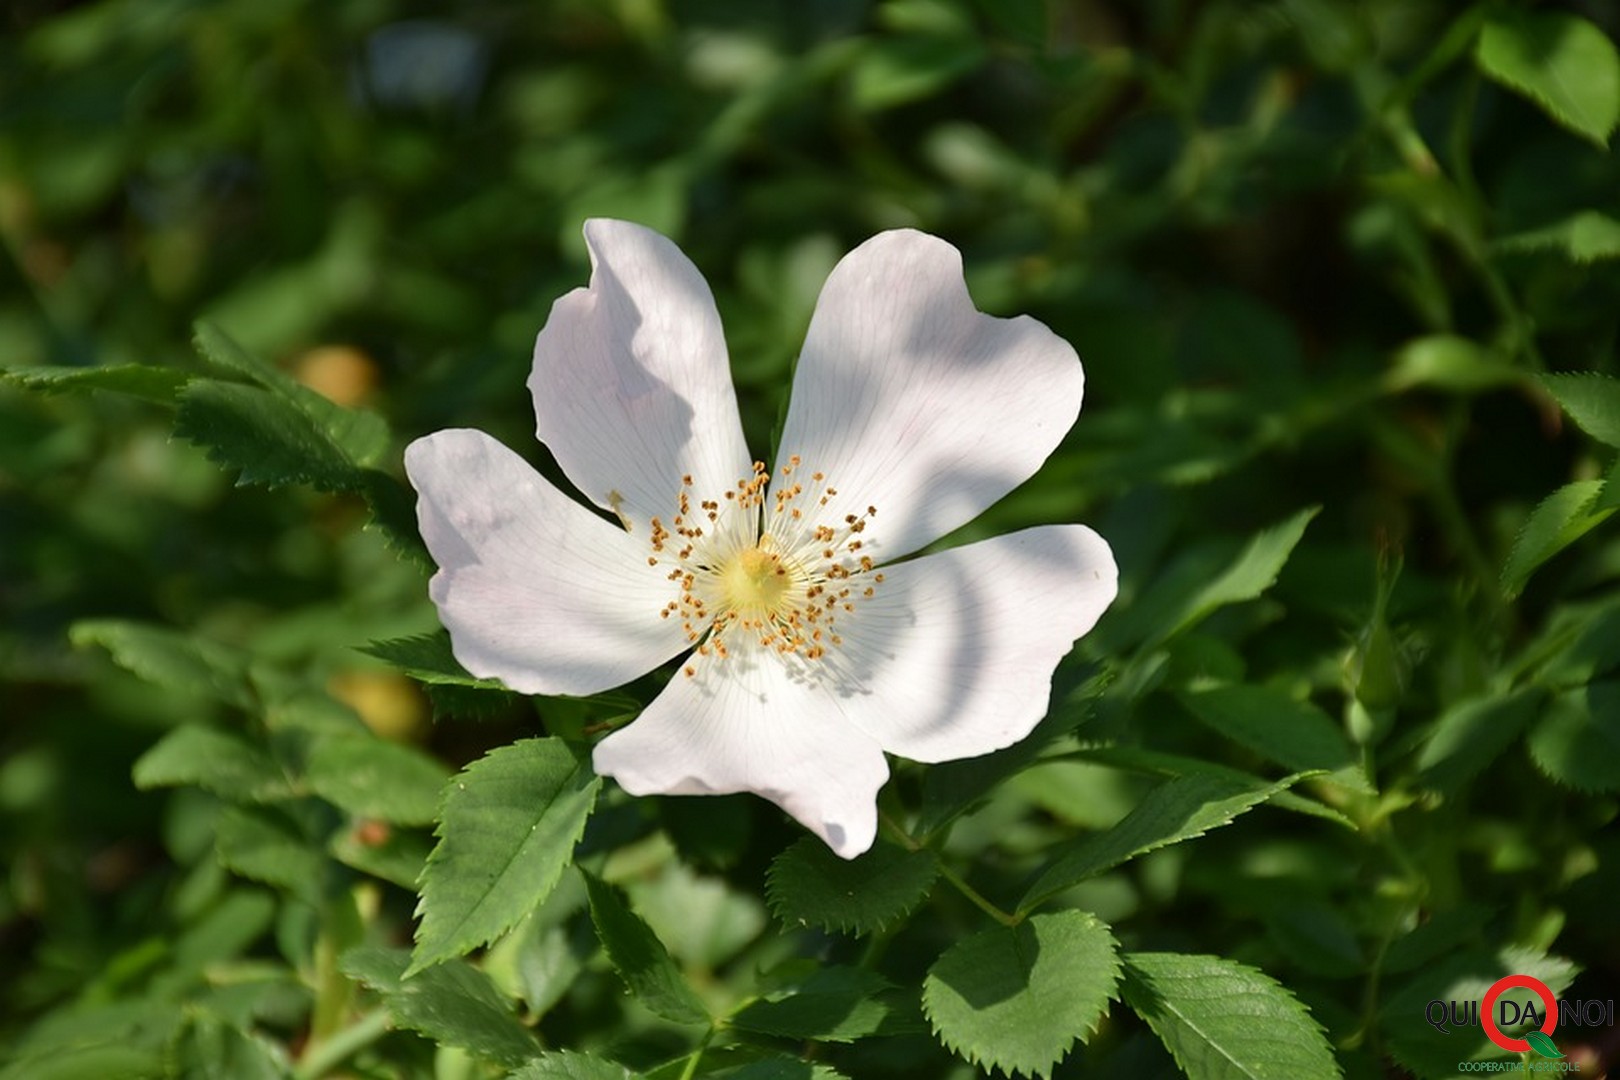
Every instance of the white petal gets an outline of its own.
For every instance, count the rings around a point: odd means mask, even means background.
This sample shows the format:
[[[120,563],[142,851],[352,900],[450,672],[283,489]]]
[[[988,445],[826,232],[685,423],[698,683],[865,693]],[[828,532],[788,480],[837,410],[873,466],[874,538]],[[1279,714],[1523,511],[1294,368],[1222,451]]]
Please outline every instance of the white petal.
[[[538,433],[572,483],[594,503],[618,513],[636,535],[646,538],[649,518],[660,515],[667,524],[675,513],[683,475],[693,476],[692,502],[716,498],[749,473],[750,461],[741,426],[720,321],[710,291],[700,273],[672,242],[647,228],[625,222],[594,218],[584,228],[593,266],[590,284],[558,299],[536,341],[530,387],[534,399]]]
[[[653,668],[687,647],[683,631],[658,613],[674,595],[663,571],[648,567],[649,546],[565,496],[513,452],[483,432],[451,428],[414,441],[404,454],[407,473],[419,494],[417,510],[422,535],[439,568],[429,586],[458,660],[474,675],[497,678],[519,692],[547,694],[589,694],[616,686]]]
[[[890,752],[919,761],[934,762],[981,755],[1023,739],[1046,713],[1054,668],[1078,638],[1088,632],[1115,597],[1118,575],[1108,543],[1085,526],[1064,525],[1033,528],[882,568],[884,579],[841,625],[843,647],[829,650],[844,681],[845,713]]]
[[[943,240],[908,229],[880,233],[848,254],[836,267],[821,292],[797,368],[778,460],[801,457],[802,475],[820,471],[837,493],[826,508],[832,522],[876,506],[865,548],[881,561],[907,554],[966,522],[1034,474],[1078,416],[1083,390],[1083,371],[1073,348],[1033,318],[1000,319],[977,312],[966,289],[959,252]]]
[[[850,859],[869,849],[876,832],[876,795],[889,774],[880,745],[843,717],[840,703],[822,684],[796,679],[776,655],[739,644],[725,659],[694,657],[692,677],[679,674],[633,723],[603,740],[594,750],[593,763],[598,774],[612,776],[631,794],[721,794],[748,791],[771,800],[821,838],[840,856]]]

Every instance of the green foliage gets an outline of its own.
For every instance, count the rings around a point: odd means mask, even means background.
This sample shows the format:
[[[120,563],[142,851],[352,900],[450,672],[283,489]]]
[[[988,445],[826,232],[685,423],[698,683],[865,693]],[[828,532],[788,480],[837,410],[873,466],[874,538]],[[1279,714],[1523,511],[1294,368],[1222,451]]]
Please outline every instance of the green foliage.
[[[1251,967],[1221,957],[1145,952],[1123,955],[1124,977],[1121,988],[1124,1000],[1149,1024],[1190,1080],[1289,1080],[1303,1076],[1328,1080],[1343,1075],[1323,1031],[1295,996],[1274,980]]]
[[[1480,33],[1476,56],[1481,69],[1489,76],[1535,100],[1556,122],[1604,147],[1620,119],[1620,54],[1608,36],[1586,19],[1559,12],[1511,12],[1489,19]]]
[[[1613,343],[1620,338],[1620,23],[1606,4],[1170,0],[1072,5],[1041,0],[909,0],[787,5],[556,2],[540,18],[503,0],[414,14],[395,4],[25,0],[7,12],[0,140],[0,693],[6,720],[0,787],[0,1080],[150,1076],[816,1080],[1031,1075],[1454,1077],[1460,1060],[1509,1061],[1475,1031],[1436,1033],[1427,1001],[1474,1001],[1503,974],[1528,973],[1568,996],[1601,998],[1617,951],[1620,777],[1620,400]],[[1085,360],[1085,414],[1040,471],[945,545],[1054,521],[1095,525],[1120,561],[1120,599],[1055,672],[1048,712],[1028,738],[982,758],[926,765],[893,758],[878,846],[846,862],[756,796],[635,798],[591,775],[590,744],[637,717],[667,683],[666,669],[590,698],[526,698],[462,668],[437,622],[402,453],[410,438],[451,426],[490,431],[570,490],[535,428],[524,377],[549,306],[588,277],[580,221],[607,213],[665,230],[714,287],[750,447],[769,460],[819,287],[842,253],[883,228],[918,227],[958,246],[975,304],[1043,321]],[[1559,1029],[1555,1047],[1578,1061],[1586,1032]]]
[[[697,1023],[707,1021],[710,1013],[685,979],[654,932],[631,909],[620,891],[590,875],[585,875],[592,920],[609,958],[631,992],[653,1012],[677,1023]]]
[[[342,956],[342,971],[378,993],[394,1024],[420,1032],[444,1044],[465,1049],[480,1057],[511,1067],[537,1055],[540,1046],[513,1014],[512,1007],[485,974],[460,961],[450,961],[407,976],[411,956],[404,950],[369,946],[349,950]]]
[[[570,858],[593,807],[601,783],[562,741],[551,739],[530,739],[497,749],[454,778],[446,788],[435,846],[422,875],[419,928],[411,969],[413,973],[496,939],[547,897]]]
[[[1304,774],[1296,774],[1270,785],[1255,779],[1195,772],[1163,783],[1149,792],[1121,822],[1109,830],[1077,840],[1058,852],[1025,894],[1019,906],[1024,912],[1093,876],[1152,851],[1197,837],[1225,824],[1296,783]]]
[[[997,926],[955,943],[930,969],[923,988],[923,1007],[938,1036],[953,1050],[984,1068],[1045,1078],[1078,1040],[1086,1042],[1104,1017],[1119,977],[1118,947],[1107,926],[1085,912],[1067,911],[1035,916],[1014,926]]]
[[[773,861],[765,892],[776,916],[788,924],[813,925],[860,935],[879,930],[908,913],[925,898],[938,873],[933,857],[925,851],[910,851],[882,842],[854,860],[845,860],[832,853],[825,845],[807,837],[786,850]]]

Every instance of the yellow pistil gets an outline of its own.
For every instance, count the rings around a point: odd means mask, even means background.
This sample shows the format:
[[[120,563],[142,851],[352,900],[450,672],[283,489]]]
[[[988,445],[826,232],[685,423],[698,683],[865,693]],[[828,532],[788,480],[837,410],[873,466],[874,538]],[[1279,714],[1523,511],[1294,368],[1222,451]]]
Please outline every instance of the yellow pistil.
[[[669,565],[666,577],[675,587],[675,598],[666,604],[659,617],[677,620],[699,656],[725,658],[730,644],[751,640],[762,648],[816,661],[843,641],[833,624],[857,612],[857,604],[872,597],[884,578],[865,551],[864,533],[875,506],[860,515],[848,514],[836,525],[815,522],[837,493],[819,471],[803,482],[798,457],[782,465],[778,486],[766,496],[772,478],[761,462],[754,463],[752,475],[740,481],[719,500],[693,500],[693,478],[685,475],[668,524],[656,516],[651,521],[649,566]]]
[[[793,585],[792,575],[779,556],[768,552],[758,546],[740,552],[721,568],[717,576],[721,594],[726,608],[741,615],[769,619],[777,610]]]

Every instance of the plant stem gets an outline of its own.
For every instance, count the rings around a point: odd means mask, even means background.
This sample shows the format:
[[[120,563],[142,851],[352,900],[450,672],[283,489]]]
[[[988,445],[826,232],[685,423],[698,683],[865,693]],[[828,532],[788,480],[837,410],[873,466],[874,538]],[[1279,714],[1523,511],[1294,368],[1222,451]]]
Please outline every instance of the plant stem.
[[[964,879],[948,866],[938,853],[915,840],[910,834],[887,814],[880,812],[880,819],[896,840],[909,851],[926,851],[933,857],[938,873],[968,900],[981,910],[1004,926],[1013,927],[1019,925],[1024,919],[1023,913],[1009,913],[989,900],[967,883]]]
[[[294,1080],[317,1080],[327,1074],[346,1059],[379,1039],[391,1029],[391,1022],[387,1011],[380,1008],[359,1018],[356,1022],[327,1038],[308,1047],[304,1056],[293,1071]]]

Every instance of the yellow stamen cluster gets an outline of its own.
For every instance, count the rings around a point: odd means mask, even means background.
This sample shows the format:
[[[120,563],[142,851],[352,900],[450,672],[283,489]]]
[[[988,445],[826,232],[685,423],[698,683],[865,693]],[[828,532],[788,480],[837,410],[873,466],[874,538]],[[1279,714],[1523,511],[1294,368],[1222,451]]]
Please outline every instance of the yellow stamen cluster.
[[[676,513],[666,525],[658,516],[651,520],[649,565],[671,564],[668,576],[678,593],[660,612],[662,618],[677,618],[699,655],[724,658],[740,633],[781,654],[816,661],[843,641],[835,626],[841,616],[853,615],[860,600],[871,598],[884,577],[864,550],[863,534],[877,508],[868,506],[864,514],[847,514],[840,525],[810,524],[805,520],[838,494],[820,471],[798,481],[801,461],[796,455],[780,468],[780,481],[767,498],[772,476],[761,461],[718,500],[692,501],[693,477],[685,476],[676,498]]]

